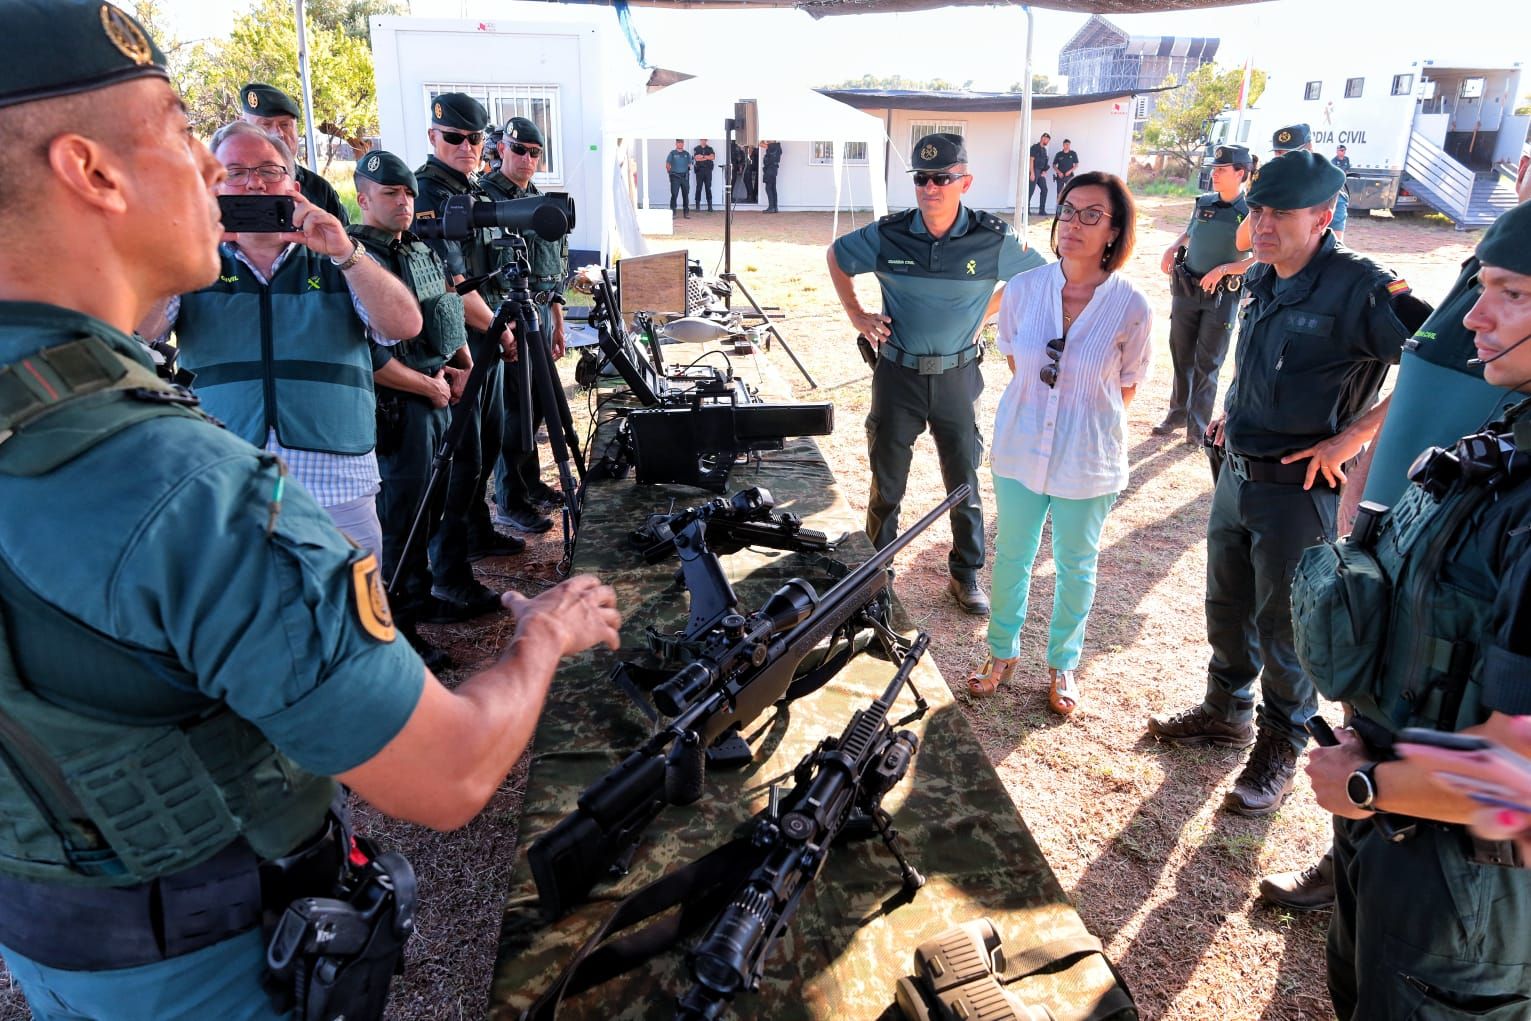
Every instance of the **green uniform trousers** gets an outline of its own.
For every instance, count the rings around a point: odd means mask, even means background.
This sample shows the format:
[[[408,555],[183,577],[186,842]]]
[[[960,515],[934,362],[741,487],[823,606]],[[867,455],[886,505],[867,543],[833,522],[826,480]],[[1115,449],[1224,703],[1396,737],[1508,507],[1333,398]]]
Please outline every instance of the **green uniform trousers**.
[[[1300,751],[1308,740],[1305,723],[1317,710],[1317,696],[1313,681],[1302,670],[1295,652],[1290,601],[1292,577],[1303,549],[1334,536],[1339,494],[1317,482],[1310,491],[1300,485],[1249,481],[1242,478],[1226,463],[1216,483],[1207,534],[1207,581],[1205,603],[1209,644],[1212,648],[1204,706],[1211,714],[1231,722],[1246,722],[1254,713],[1254,684],[1259,679],[1262,699],[1258,725],[1284,737]]]
[[[1531,871],[1471,862],[1462,828],[1421,822],[1415,836],[1394,844],[1384,839],[1370,822],[1336,818],[1334,839],[1336,900],[1328,935],[1327,958],[1330,993],[1339,1021],[1448,1021],[1524,1019],[1531,1015]]]
[[[453,414],[467,414],[468,424],[454,453],[445,488],[445,497],[440,524],[430,544],[430,560],[436,585],[459,585],[473,580],[467,553],[489,541],[495,535],[486,500],[488,475],[501,448],[504,411],[502,368],[498,345],[487,341],[483,333],[470,330],[470,348],[477,367],[482,358],[490,361],[476,409],[458,403]]]
[[[872,480],[868,503],[866,532],[878,550],[890,544],[898,535],[898,523],[916,439],[929,425],[935,444],[946,493],[966,482],[972,490],[968,499],[949,512],[954,543],[947,559],[951,575],[965,581],[976,578],[985,561],[984,521],[976,470],[982,459],[983,439],[975,420],[975,404],[984,384],[977,361],[941,374],[925,375],[880,357],[873,375],[871,403],[866,426]],[[920,515],[945,494],[921,494],[918,502]]]
[[[1218,376],[1228,349],[1239,305],[1239,294],[1219,292],[1216,296],[1173,297],[1169,341],[1173,370],[1168,417],[1174,419],[1185,418],[1188,439],[1196,443],[1202,443],[1215,404]]]
[[[380,387],[378,391],[379,400],[395,401],[399,409],[398,435],[390,453],[378,455],[381,484],[377,507],[383,530],[383,564],[385,581],[392,581],[403,557],[403,570],[391,601],[395,614],[407,622],[429,596],[432,580],[427,551],[439,527],[446,500],[446,480],[438,480],[430,505],[426,507],[414,540],[405,554],[404,549],[428,482],[434,457],[450,422],[450,408],[436,408],[424,397]],[[465,559],[461,568],[468,570]]]

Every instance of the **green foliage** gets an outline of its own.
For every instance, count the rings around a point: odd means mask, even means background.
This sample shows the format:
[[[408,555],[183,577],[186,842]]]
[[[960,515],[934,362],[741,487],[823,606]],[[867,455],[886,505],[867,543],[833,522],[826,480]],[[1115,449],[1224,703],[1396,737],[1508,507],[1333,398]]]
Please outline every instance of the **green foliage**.
[[[970,89],[972,85],[971,78],[959,86],[943,78],[924,80],[907,79],[898,74],[883,76],[866,74],[858,78],[845,80],[820,87],[832,89],[887,89],[910,90],[936,90],[949,91]]]
[[[1172,76],[1163,83],[1172,90],[1157,94],[1156,109],[1144,128],[1143,139],[1149,148],[1172,154],[1181,163],[1185,173],[1190,174],[1210,122],[1219,112],[1236,107],[1243,74],[1241,67],[1225,70],[1214,64],[1203,64],[1188,75],[1182,84]],[[1247,105],[1253,105],[1264,91],[1267,73],[1255,68],[1251,75]]]
[[[1141,185],[1133,187],[1133,193],[1138,196],[1189,197],[1197,197],[1201,191],[1192,184],[1161,178],[1156,178]]]
[[[1032,73],[1032,94],[1037,95],[1048,95],[1059,94],[1059,83],[1052,82],[1046,74]],[[1012,93],[1019,93],[1023,92],[1022,82],[1018,81],[1011,84],[1006,91]]]

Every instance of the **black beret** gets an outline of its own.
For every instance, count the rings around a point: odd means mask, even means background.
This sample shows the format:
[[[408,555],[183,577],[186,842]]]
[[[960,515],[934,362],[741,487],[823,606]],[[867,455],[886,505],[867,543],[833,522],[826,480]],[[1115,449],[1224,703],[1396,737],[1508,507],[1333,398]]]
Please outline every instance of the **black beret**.
[[[1249,167],[1251,163],[1251,155],[1247,147],[1240,145],[1218,145],[1214,151],[1214,157],[1211,163],[1212,166],[1223,166],[1227,165]]]
[[[1531,275],[1531,202],[1523,202],[1500,215],[1484,234],[1475,252],[1482,264],[1525,275]]]
[[[1247,198],[1249,205],[1288,210],[1312,207],[1333,198],[1344,185],[1345,175],[1322,154],[1303,150],[1283,154],[1265,162],[1252,176]]]
[[[1311,130],[1308,124],[1300,123],[1281,128],[1274,132],[1272,138],[1272,147],[1274,151],[1278,152],[1297,150],[1311,143]]]
[[[419,190],[416,177],[404,161],[392,153],[376,148],[357,160],[353,176],[366,179],[382,185],[402,185],[407,187],[412,194],[418,195]]]
[[[535,123],[525,117],[513,117],[506,124],[504,130],[504,140],[542,145],[546,144],[542,133]]]
[[[473,97],[460,92],[438,94],[433,98],[431,106],[432,122],[439,126],[466,132],[482,131],[488,126],[490,118],[484,107]]]
[[[301,117],[301,110],[298,104],[291,96],[273,86],[263,83],[249,83],[241,89],[242,110],[246,113],[263,117],[290,116],[296,119]]]
[[[0,107],[80,93],[147,76],[168,79],[165,56],[136,19],[118,7],[100,0],[0,0],[0,25],[5,26],[0,38]]]
[[[964,142],[963,136],[952,133],[932,133],[924,136],[916,142],[912,152],[911,165],[911,172],[918,171],[944,170],[953,165],[966,163],[968,158]]]

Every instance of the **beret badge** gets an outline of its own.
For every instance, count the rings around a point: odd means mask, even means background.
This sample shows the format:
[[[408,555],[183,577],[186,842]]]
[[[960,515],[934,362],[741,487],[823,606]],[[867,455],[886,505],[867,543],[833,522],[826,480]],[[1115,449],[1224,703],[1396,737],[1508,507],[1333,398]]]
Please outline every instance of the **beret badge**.
[[[440,102],[436,102],[433,107],[434,115],[438,120],[444,116],[443,106]]]
[[[147,65],[153,61],[152,45],[137,24],[121,10],[109,3],[103,3],[99,13],[103,30],[114,47],[137,65]]]
[[[375,154],[368,159],[366,166],[367,170],[373,173],[377,172],[381,163],[381,157]]]
[[[1278,134],[1277,139],[1280,142],[1289,142],[1292,138],[1292,132],[1284,130]]]

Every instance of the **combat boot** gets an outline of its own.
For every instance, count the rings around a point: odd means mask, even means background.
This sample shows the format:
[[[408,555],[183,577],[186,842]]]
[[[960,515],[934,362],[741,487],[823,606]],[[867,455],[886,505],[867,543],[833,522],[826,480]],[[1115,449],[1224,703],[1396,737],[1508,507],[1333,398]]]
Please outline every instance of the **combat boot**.
[[[975,578],[963,579],[952,577],[949,581],[948,591],[960,609],[965,613],[976,616],[988,616],[990,612],[990,601]]]
[[[1323,855],[1319,861],[1304,869],[1265,877],[1259,883],[1259,895],[1269,903],[1293,911],[1311,911],[1332,908],[1335,898],[1334,863],[1332,850]]]
[[[1168,716],[1154,716],[1149,719],[1147,729],[1150,735],[1160,740],[1179,745],[1192,746],[1212,745],[1239,748],[1248,747],[1255,742],[1255,728],[1253,722],[1234,723],[1226,721],[1210,713],[1203,704]]]
[[[1224,807],[1236,814],[1251,816],[1263,816],[1278,810],[1294,785],[1298,752],[1284,736],[1261,729],[1258,734],[1248,762],[1224,800]]]

